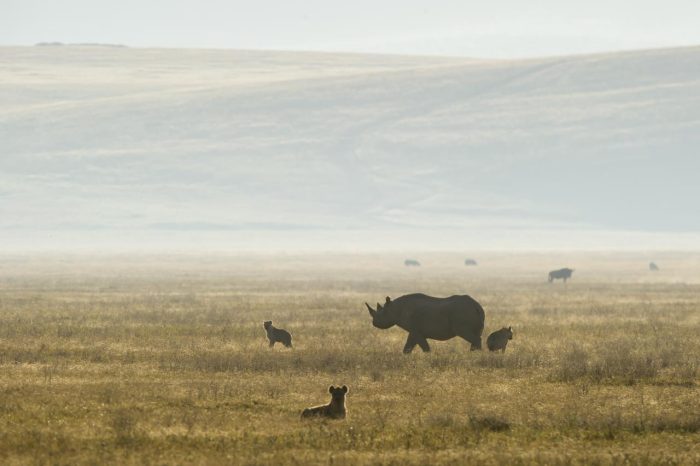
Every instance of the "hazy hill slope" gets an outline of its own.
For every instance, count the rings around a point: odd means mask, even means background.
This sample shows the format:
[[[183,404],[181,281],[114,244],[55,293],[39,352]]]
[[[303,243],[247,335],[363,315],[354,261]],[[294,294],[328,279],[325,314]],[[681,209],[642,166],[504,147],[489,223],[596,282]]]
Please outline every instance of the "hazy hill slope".
[[[293,53],[71,48],[0,48],[0,144],[0,207],[5,228],[107,228],[187,229],[388,227],[409,228],[441,228],[586,226],[600,229],[693,230],[700,228],[697,148],[700,142],[700,47],[519,61],[497,61]]]

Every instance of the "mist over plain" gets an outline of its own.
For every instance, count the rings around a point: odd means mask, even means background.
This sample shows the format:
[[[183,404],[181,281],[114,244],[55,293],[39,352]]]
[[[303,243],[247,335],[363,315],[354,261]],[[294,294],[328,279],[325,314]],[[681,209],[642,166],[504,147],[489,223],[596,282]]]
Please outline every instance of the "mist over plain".
[[[0,142],[0,228],[6,249],[235,249],[352,250],[489,248],[697,249],[700,217],[696,201],[700,196],[696,175],[700,166],[696,151],[700,137],[700,47],[521,60],[478,60],[455,58],[219,50],[65,47],[0,47]]]

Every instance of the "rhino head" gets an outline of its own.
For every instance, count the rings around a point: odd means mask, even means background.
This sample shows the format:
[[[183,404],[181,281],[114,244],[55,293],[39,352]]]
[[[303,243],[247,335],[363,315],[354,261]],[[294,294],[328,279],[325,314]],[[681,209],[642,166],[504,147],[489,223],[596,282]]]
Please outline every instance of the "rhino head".
[[[394,310],[392,307],[392,303],[389,297],[386,297],[386,301],[384,306],[377,303],[375,311],[368,303],[365,303],[371,316],[372,316],[374,326],[381,329],[387,329],[397,324],[397,319]]]

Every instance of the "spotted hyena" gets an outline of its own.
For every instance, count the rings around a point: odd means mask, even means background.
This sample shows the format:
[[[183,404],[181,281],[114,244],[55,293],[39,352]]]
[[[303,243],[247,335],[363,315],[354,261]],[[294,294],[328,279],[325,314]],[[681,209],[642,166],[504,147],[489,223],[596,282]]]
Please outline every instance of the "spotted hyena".
[[[490,334],[487,339],[487,346],[490,351],[495,351],[500,350],[504,353],[509,340],[512,340],[513,336],[512,327],[505,328],[505,327],[501,329]]]
[[[338,387],[330,386],[328,391],[331,395],[331,400],[328,404],[304,409],[301,415],[302,418],[317,417],[324,417],[334,419],[345,419],[347,411],[345,404],[346,395],[349,390],[347,386],[343,385],[342,387]]]
[[[283,329],[278,329],[272,325],[272,321],[265,321],[264,326],[267,336],[269,340],[269,346],[273,347],[276,342],[280,342],[286,347],[292,347],[292,338],[290,333]]]

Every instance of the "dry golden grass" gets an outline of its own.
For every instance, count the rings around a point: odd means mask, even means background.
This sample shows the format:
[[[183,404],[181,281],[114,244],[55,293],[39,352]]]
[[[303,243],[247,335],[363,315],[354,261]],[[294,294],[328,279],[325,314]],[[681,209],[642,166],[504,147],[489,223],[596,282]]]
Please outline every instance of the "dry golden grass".
[[[421,255],[422,268],[404,268],[403,256],[115,257],[4,257],[0,266],[0,460],[4,464],[176,464],[579,464],[700,464],[700,255],[655,255],[662,272],[649,273],[644,254],[479,255],[479,267],[467,268],[458,254]],[[505,354],[469,351],[465,341],[433,342],[433,353],[402,355],[405,331],[374,329],[363,304],[418,291],[438,296],[468,293],[486,308],[486,334],[505,325],[512,325],[515,335]],[[327,386],[348,384],[348,418],[344,421],[300,421],[303,407],[328,402]],[[261,321],[270,319],[293,334],[295,349],[269,349]],[[546,271],[564,265],[577,269],[570,284],[547,284]]]

